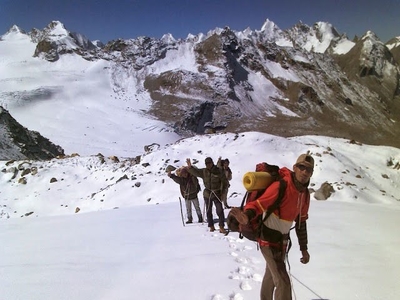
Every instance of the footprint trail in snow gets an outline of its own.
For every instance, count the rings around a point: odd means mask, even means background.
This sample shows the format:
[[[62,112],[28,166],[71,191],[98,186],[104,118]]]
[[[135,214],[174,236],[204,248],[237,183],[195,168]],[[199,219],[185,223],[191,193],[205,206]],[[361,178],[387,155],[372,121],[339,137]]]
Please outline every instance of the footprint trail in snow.
[[[228,277],[233,280],[237,281],[238,289],[242,291],[241,293],[236,293],[234,292],[229,295],[213,294],[210,300],[246,300],[245,293],[248,291],[255,289],[259,289],[264,275],[259,272],[264,270],[264,261],[256,249],[258,244],[254,243],[249,245],[248,241],[241,239],[233,233],[230,235],[224,236],[214,235],[214,237],[219,237],[230,245],[228,247],[229,254],[236,263],[236,267],[232,270],[228,271],[229,273]]]

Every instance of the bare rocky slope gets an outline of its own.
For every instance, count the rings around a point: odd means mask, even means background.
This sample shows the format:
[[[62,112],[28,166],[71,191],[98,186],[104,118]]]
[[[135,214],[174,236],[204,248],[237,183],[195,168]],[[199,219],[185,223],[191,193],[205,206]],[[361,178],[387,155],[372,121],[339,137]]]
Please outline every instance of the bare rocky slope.
[[[183,70],[178,68],[155,74],[149,73],[142,78],[144,88],[148,90],[153,100],[153,105],[150,113],[163,121],[174,123],[177,131],[181,133],[202,133],[207,128],[229,131],[259,131],[285,136],[317,134],[354,139],[364,143],[400,146],[399,136],[400,130],[399,63],[394,56],[396,49],[390,51],[374,34],[367,32],[348,52],[341,54],[335,53],[335,48],[346,38],[336,33],[324,51],[306,49],[311,36],[322,44],[323,40],[321,28],[299,24],[291,30],[283,32],[275,28],[275,36],[266,31],[252,32],[243,37],[244,33],[236,33],[227,28],[215,32],[194,42],[189,40],[155,44],[150,38],[143,44],[136,45],[137,49],[157,49],[148,64],[153,64],[158,60],[163,60],[169,51],[177,51],[183,44],[192,43],[197,72]],[[137,58],[149,55],[137,51],[130,57],[125,53],[133,48],[127,44],[121,51],[122,57],[126,57],[125,63],[135,69],[145,70],[147,66],[142,60],[139,64]],[[116,51],[106,52],[118,41],[107,44],[105,50],[107,56]],[[287,42],[282,47],[282,39]]]
[[[29,159],[40,160],[50,159],[55,157],[64,155],[64,150],[59,146],[54,144],[46,138],[42,136],[38,132],[29,130],[18,123],[9,113],[9,112],[0,106],[0,132],[1,136],[0,145],[0,160],[8,160],[12,159],[19,160]]]

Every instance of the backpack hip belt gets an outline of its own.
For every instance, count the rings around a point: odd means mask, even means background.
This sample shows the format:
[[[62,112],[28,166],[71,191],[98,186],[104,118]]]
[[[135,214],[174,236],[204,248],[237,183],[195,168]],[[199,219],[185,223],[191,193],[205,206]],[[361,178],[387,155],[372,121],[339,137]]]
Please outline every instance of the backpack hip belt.
[[[286,249],[287,245],[289,244],[289,240],[290,238],[289,234],[284,234],[282,235],[282,239],[281,241],[276,243],[267,241],[260,239],[258,241],[260,246],[266,246],[275,248],[280,249]]]

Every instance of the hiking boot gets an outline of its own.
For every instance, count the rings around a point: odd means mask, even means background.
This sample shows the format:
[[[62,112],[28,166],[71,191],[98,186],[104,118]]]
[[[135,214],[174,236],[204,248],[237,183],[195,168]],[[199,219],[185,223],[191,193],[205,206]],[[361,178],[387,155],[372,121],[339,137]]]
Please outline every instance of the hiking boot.
[[[215,231],[215,227],[214,226],[210,226],[210,232],[214,232]]]
[[[203,223],[203,218],[201,217],[199,217],[198,223]]]
[[[224,226],[220,226],[219,229],[220,227],[219,232],[225,234],[228,232],[224,229]]]
[[[187,223],[185,224],[189,224],[193,223],[192,220],[189,220],[185,222]]]

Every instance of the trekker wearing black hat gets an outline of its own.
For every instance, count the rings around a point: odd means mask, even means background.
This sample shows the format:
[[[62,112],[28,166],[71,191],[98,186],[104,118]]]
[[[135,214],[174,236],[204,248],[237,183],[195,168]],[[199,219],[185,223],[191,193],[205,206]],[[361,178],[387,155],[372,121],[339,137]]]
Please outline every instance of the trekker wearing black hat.
[[[203,195],[206,207],[207,222],[211,232],[215,231],[214,223],[213,219],[212,206],[214,202],[216,208],[216,212],[219,218],[219,231],[222,233],[226,233],[226,230],[224,229],[225,221],[224,211],[222,206],[221,197],[225,189],[227,189],[228,183],[224,173],[215,165],[211,157],[206,157],[205,162],[206,168],[202,168],[200,169],[192,166],[191,161],[188,157],[187,164],[189,173],[197,177],[202,177],[205,188],[203,192]]]

